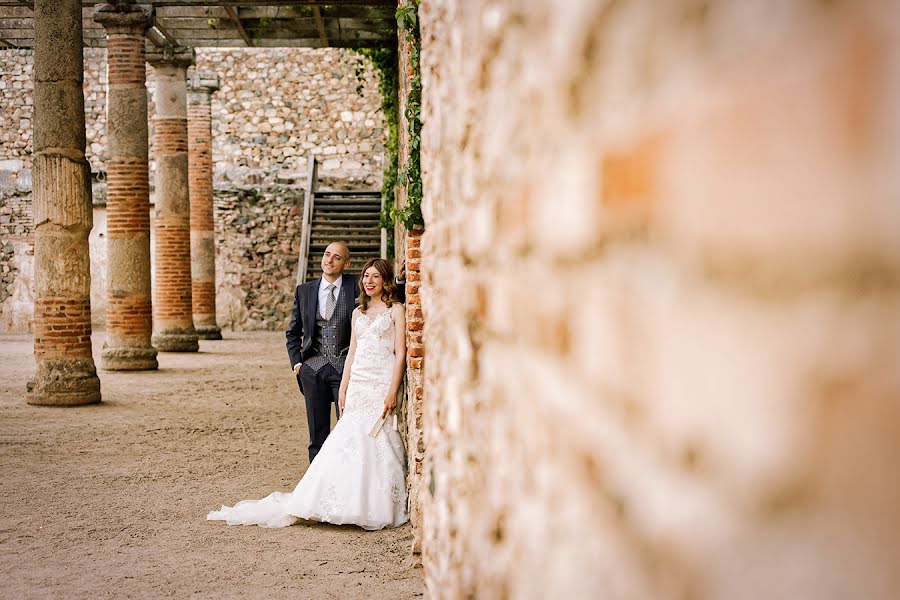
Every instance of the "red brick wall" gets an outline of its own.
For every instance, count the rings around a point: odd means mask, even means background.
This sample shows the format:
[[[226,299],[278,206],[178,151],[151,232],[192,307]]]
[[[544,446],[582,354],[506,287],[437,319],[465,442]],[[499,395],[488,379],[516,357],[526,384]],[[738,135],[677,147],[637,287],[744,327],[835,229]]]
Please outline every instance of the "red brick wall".
[[[107,188],[107,232],[111,236],[134,234],[149,231],[150,223],[149,187],[147,162],[123,162],[110,160],[107,167],[109,179],[117,183]]]
[[[173,117],[162,118],[156,117],[153,121],[154,132],[153,143],[156,156],[178,153],[188,153],[187,118],[171,118]]]
[[[190,238],[187,224],[156,222],[154,229],[156,254],[154,291],[155,317],[187,322],[192,320],[191,290],[192,286],[190,269],[185,267],[190,265]]]
[[[62,297],[42,297],[35,300],[34,325],[34,351],[37,359],[50,359],[64,357],[91,357],[91,320],[89,300],[78,300]]]
[[[193,230],[211,231],[214,229],[212,204],[213,200],[211,119],[209,104],[201,102],[189,102],[188,107],[189,184],[192,208],[196,206],[197,210],[191,210],[190,227]]]
[[[143,293],[129,296],[111,296],[107,298],[107,307],[106,326],[108,331],[123,335],[149,335],[152,327],[152,308],[149,296]]]
[[[146,71],[145,54],[142,36],[136,36],[129,34],[113,34],[108,37],[107,55],[108,65],[108,80],[114,84],[143,84],[146,80]]]

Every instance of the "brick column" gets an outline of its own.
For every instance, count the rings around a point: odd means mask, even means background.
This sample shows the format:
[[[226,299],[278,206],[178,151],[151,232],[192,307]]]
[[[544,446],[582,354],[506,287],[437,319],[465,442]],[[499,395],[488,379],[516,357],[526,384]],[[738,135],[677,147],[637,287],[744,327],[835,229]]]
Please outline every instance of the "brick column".
[[[216,322],[216,298],[214,228],[211,111],[211,94],[220,88],[218,76],[211,73],[194,73],[189,83],[188,102],[188,127],[190,215],[193,322],[198,335],[201,339],[214,340],[222,339],[221,331]]]
[[[108,229],[107,338],[101,355],[102,367],[109,370],[148,370],[157,368],[157,351],[151,345],[152,317],[151,290],[147,99],[144,35],[153,22],[153,5],[102,4],[95,11],[94,20],[105,27],[108,37],[108,82],[107,116],[110,157],[107,161],[107,223]]]
[[[92,356],[91,337],[89,233],[92,227],[92,206],[88,163],[85,158],[86,139],[84,110],[81,0],[36,0],[34,5],[35,19],[34,83],[33,208],[35,226],[34,271],[34,351],[37,369],[34,378],[28,382],[26,399],[29,404],[50,405],[80,405],[101,401],[100,384]]]
[[[186,95],[186,70],[193,62],[193,50],[180,49],[174,52],[170,51],[147,58],[155,68],[157,85],[155,96],[154,145],[156,164],[154,224],[155,230],[156,268],[153,306],[154,332],[152,344],[161,351],[185,352],[198,350],[198,337],[192,321],[190,229],[190,210],[188,180],[187,108]]]
[[[424,462],[425,450],[423,415],[424,378],[423,373],[425,351],[423,338],[424,322],[420,293],[421,277],[420,259],[421,255],[420,244],[423,231],[418,228],[406,233],[406,270],[407,276],[406,299],[407,341],[407,427],[409,473],[408,478],[410,518],[413,525],[413,536],[412,551],[415,555],[421,553],[422,532],[422,512],[421,496],[425,488]]]

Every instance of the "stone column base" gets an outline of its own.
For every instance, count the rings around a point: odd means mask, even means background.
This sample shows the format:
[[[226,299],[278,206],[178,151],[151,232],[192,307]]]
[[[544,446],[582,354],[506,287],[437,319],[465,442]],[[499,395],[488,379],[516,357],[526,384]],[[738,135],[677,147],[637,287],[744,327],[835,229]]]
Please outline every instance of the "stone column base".
[[[221,329],[216,325],[195,325],[195,329],[199,338],[205,340],[221,340],[222,338]]]
[[[101,355],[101,366],[104,370],[115,371],[158,370],[157,351],[154,347],[140,348],[142,347],[127,347],[125,346],[111,347],[104,345]]]
[[[97,403],[101,401],[100,381],[96,374],[92,359],[54,360],[48,359],[39,364],[34,378],[27,383],[26,402],[33,405],[54,406],[73,406]]]
[[[158,351],[165,352],[197,352],[199,349],[198,334],[192,330],[190,332],[178,331],[163,331],[153,335],[151,339],[151,343]]]

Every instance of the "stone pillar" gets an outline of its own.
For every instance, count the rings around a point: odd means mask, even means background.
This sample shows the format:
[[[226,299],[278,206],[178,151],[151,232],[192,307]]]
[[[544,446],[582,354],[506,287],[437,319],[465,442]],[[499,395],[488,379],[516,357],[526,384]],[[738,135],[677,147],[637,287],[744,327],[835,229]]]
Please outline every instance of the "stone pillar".
[[[191,253],[193,323],[200,339],[215,340],[222,339],[221,331],[216,322],[216,297],[213,196],[211,109],[211,94],[220,88],[218,76],[212,73],[194,73],[190,81],[188,97],[188,128]]]
[[[107,241],[108,265],[106,339],[101,357],[102,368],[110,370],[148,370],[157,368],[157,351],[151,345],[152,319],[151,287],[147,101],[144,35],[153,22],[153,5],[119,4],[101,4],[95,11],[94,20],[105,27],[108,37],[108,82],[107,115],[109,146],[109,158],[107,162]]]
[[[153,306],[154,333],[151,343],[161,351],[181,352],[198,351],[199,345],[192,318],[190,229],[190,211],[188,173],[186,70],[193,62],[193,49],[168,50],[148,58],[155,69],[157,86],[155,95],[154,146],[156,165],[154,224],[155,232],[156,267]]]
[[[88,236],[92,226],[92,208],[89,165],[85,158],[86,139],[84,110],[81,0],[35,0],[33,187],[33,210],[35,226],[34,271],[35,300],[34,307],[34,348],[37,372],[27,385],[26,402],[41,405],[80,405],[101,401],[100,386],[91,352],[90,270]]]

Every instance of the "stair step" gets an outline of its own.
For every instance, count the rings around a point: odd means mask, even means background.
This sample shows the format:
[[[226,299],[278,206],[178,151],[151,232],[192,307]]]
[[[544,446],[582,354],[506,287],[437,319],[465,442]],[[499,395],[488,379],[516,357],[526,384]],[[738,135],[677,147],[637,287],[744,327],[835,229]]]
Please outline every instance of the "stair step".
[[[313,231],[310,237],[310,247],[320,247],[324,248],[333,241],[335,237],[342,238],[346,241],[352,241],[357,244],[373,244],[377,241],[379,244],[381,235],[353,235],[343,238],[348,234],[342,233],[333,235],[319,234]]]
[[[346,236],[351,239],[380,239],[381,234],[380,229],[364,228],[314,228],[311,233],[312,240],[338,236]]]
[[[375,215],[379,215],[381,211],[379,207],[373,206],[372,207],[355,205],[335,205],[333,206],[318,206],[314,207],[313,215],[318,215],[324,213],[351,213],[368,216]]]
[[[313,214],[313,221],[323,218],[326,219],[373,219],[378,218],[381,213],[372,211],[364,212],[352,212],[338,211],[334,212],[316,211]]]
[[[380,241],[377,243],[373,242],[367,243],[359,243],[351,246],[351,253],[356,255],[374,250],[380,253]],[[327,244],[323,243],[311,244],[309,256],[312,258],[317,256],[316,261],[320,260],[322,255],[327,247]]]
[[[333,190],[329,191],[315,191],[315,198],[324,197],[340,197],[357,195],[356,196],[372,197],[381,198],[381,192],[377,191],[346,190],[345,190]]]
[[[328,205],[351,204],[361,204],[369,206],[381,206],[381,199],[379,198],[352,197],[336,198],[323,198],[315,197],[313,206]]]
[[[363,231],[380,232],[381,228],[377,223],[371,222],[351,222],[353,223],[323,221],[312,225],[312,232],[323,230],[350,231]]]
[[[312,218],[313,224],[317,221],[352,221],[356,223],[366,221],[380,221],[380,213],[373,212],[365,213],[333,212],[326,213],[317,211]]]
[[[341,228],[346,227],[380,229],[379,221],[374,219],[361,219],[357,220],[341,219],[322,219],[320,220],[313,220],[312,225],[312,229],[327,228]]]

